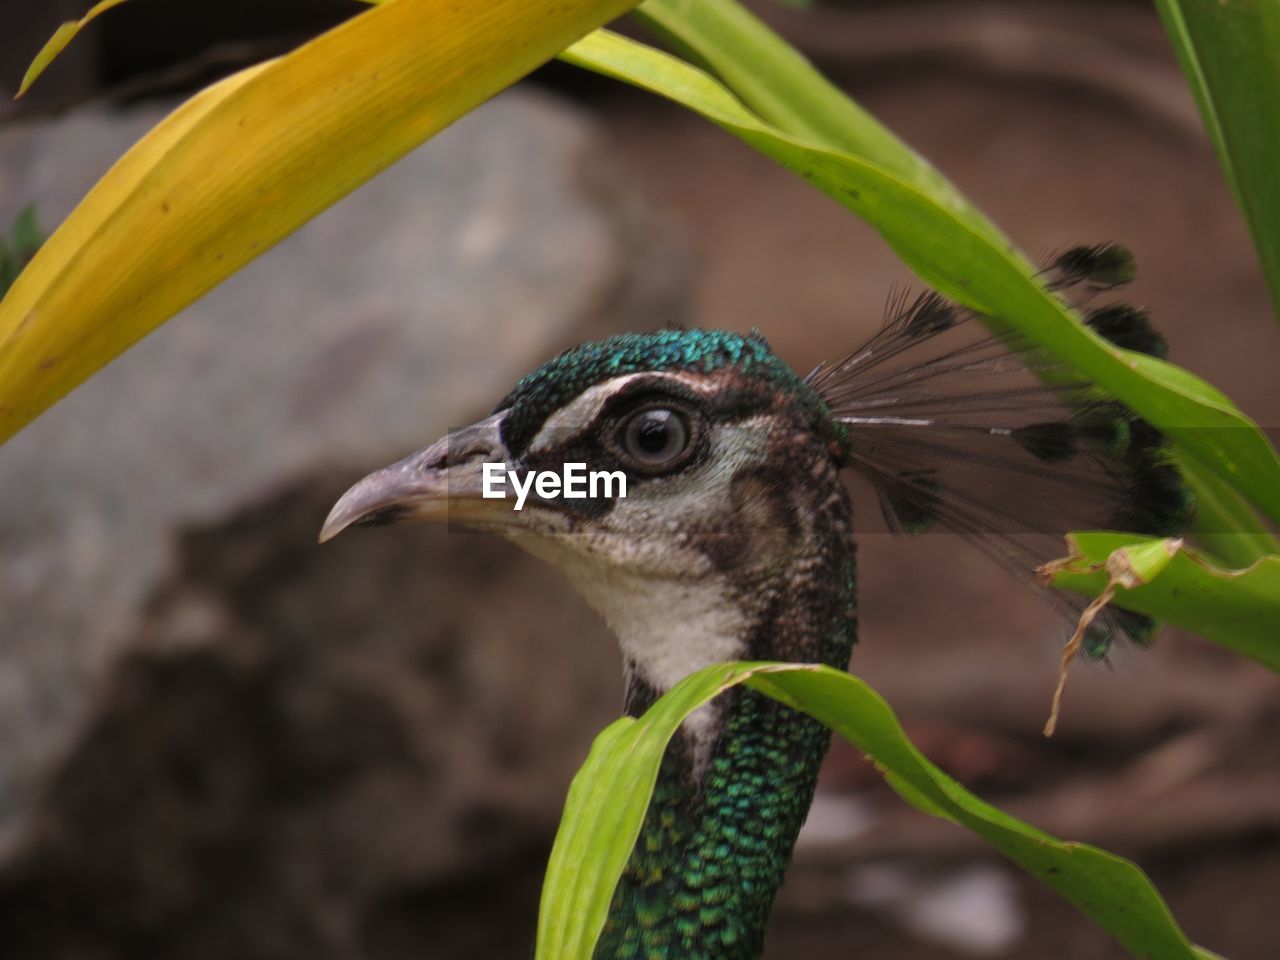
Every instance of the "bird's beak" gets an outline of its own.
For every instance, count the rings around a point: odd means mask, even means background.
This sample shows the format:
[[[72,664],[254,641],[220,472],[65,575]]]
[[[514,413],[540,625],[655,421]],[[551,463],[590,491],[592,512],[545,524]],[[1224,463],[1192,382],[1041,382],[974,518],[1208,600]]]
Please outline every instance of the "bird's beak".
[[[405,521],[454,521],[472,524],[500,523],[511,520],[511,503],[504,499],[484,499],[484,463],[498,462],[506,469],[507,452],[499,431],[503,414],[496,414],[481,422],[452,432],[431,445],[398,462],[366,476],[347,491],[333,507],[320,532],[319,541],[324,543],[352,525],[385,525]]]

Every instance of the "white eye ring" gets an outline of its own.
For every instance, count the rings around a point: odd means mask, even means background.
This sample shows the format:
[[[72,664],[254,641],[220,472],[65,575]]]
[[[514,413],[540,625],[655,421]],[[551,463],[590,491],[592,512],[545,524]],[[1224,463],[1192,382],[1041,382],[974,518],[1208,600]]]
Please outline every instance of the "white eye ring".
[[[682,413],[665,406],[648,406],[630,415],[622,425],[619,436],[619,446],[624,458],[640,469],[651,471],[667,469],[682,461],[691,446],[692,432],[686,419]]]

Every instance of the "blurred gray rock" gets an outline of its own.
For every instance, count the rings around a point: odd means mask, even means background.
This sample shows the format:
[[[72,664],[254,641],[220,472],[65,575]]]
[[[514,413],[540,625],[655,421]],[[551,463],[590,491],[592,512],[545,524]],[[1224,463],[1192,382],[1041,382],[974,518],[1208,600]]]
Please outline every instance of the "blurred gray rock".
[[[400,902],[449,878],[515,856],[538,863],[572,771],[620,700],[616,655],[604,629],[551,573],[488,537],[421,528],[355,532],[320,550],[314,537],[329,505],[354,478],[489,410],[519,376],[565,346],[592,336],[680,319],[686,286],[680,251],[611,161],[583,117],[544,96],[512,92],[477,111],[293,236],[108,367],[0,450],[0,939],[8,956],[322,957],[392,955]],[[0,223],[34,201],[45,225],[59,221],[99,174],[160,115],[144,111],[76,113],[54,123],[0,131]]]

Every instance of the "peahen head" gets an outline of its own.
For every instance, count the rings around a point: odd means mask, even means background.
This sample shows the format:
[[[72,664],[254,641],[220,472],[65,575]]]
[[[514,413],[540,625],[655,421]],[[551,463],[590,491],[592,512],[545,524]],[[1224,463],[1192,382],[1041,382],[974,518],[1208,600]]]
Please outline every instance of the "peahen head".
[[[821,398],[772,352],[762,337],[715,331],[668,331],[615,337],[569,350],[520,381],[491,416],[360,482],[335,507],[322,535],[329,537],[350,523],[378,523],[410,517],[451,520],[501,533],[560,568],[609,623],[621,641],[637,697],[645,700],[710,662],[751,657],[838,661],[810,636],[779,626],[772,611],[807,579],[824,586],[832,565],[850,552],[850,510],[837,472],[847,463],[848,435]],[[584,497],[564,495],[567,464],[578,464]],[[547,477],[561,489],[539,497],[539,484]],[[490,492],[504,492],[503,498],[484,498],[487,469]],[[517,489],[524,483],[528,491],[520,509]]]
[[[1065,530],[1110,527],[1146,533],[1169,533],[1187,521],[1191,500],[1156,431],[1011,338],[985,335],[970,312],[931,294],[895,304],[883,329],[842,359],[801,378],[758,335],[678,330],[615,337],[569,350],[522,379],[491,415],[358,482],[333,508],[320,537],[326,540],[347,527],[416,519],[449,521],[502,534],[561,569],[617,634],[627,669],[626,709],[636,715],[685,675],[711,663],[744,658],[846,665],[855,639],[853,511],[839,471],[854,468],[870,480],[889,528],[907,534],[940,527],[962,534],[1026,580],[1037,563],[1058,554]],[[750,960],[760,955],[769,910],[809,805],[829,735],[819,723],[745,688],[735,688],[690,718],[668,750],[646,821],[614,899],[596,955],[601,960]],[[1067,250],[1045,277],[1053,289],[1080,288],[1093,295],[1126,279],[1132,267],[1119,247]],[[1097,333],[1131,348],[1159,354],[1164,344],[1140,311],[1110,304],[1084,315]],[[1091,638],[1091,653],[1103,655],[1116,635],[1145,641],[1152,625],[1121,612],[1106,614]]]

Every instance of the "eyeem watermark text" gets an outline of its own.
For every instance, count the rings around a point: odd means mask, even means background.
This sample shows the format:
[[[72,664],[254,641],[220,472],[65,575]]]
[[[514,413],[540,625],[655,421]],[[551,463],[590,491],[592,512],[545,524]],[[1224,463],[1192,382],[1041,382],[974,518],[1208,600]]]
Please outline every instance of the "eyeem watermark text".
[[[483,466],[483,483],[482,496],[486,499],[506,499],[505,485],[509,483],[516,495],[514,510],[521,510],[531,489],[541,499],[548,500],[560,497],[570,499],[626,497],[626,474],[621,471],[587,471],[585,462],[565,462],[562,474],[554,471],[528,471],[522,479],[515,471],[507,471],[505,462],[485,462]]]

